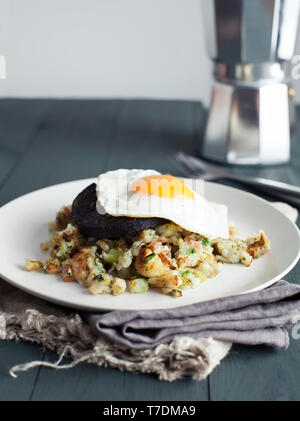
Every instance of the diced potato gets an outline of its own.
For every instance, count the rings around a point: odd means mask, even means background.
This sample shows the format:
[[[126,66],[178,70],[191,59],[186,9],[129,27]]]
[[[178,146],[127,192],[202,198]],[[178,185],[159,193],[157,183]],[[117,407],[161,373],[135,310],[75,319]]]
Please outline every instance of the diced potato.
[[[155,277],[149,278],[149,284],[154,287],[160,288],[177,289],[182,283],[181,277],[179,275],[177,271],[173,270],[169,270],[168,273],[165,274],[158,277]]]
[[[96,277],[97,278],[92,280],[88,288],[90,292],[94,295],[103,294],[110,294],[111,292],[111,286],[112,278],[111,276],[107,274],[103,274],[103,275]]]
[[[155,228],[157,234],[163,237],[169,238],[174,236],[176,235],[178,231],[178,227],[176,224],[172,223],[168,223],[168,224],[161,225]]]
[[[47,242],[42,242],[40,245],[41,250],[44,251],[48,251],[50,246],[49,241],[45,241]]]
[[[43,262],[40,260],[33,260],[26,258],[25,261],[25,270],[28,271],[36,271],[43,270]]]
[[[148,229],[141,231],[139,238],[139,239],[145,243],[149,243],[153,241],[157,238],[156,232],[152,229]]]
[[[100,240],[96,241],[97,246],[99,246],[103,251],[107,253],[108,251],[109,253],[110,245],[104,240]]]
[[[246,266],[250,266],[252,262],[253,258],[249,253],[247,249],[247,245],[244,241],[240,240],[236,240],[217,238],[213,243],[216,255],[217,255],[217,260],[223,263],[230,263],[234,264],[241,263]]]
[[[163,294],[168,295],[173,297],[178,298],[182,296],[182,291],[180,289],[176,289],[162,288],[161,290]]]
[[[126,281],[120,278],[113,278],[109,275],[107,274],[103,274],[94,278],[90,285],[88,289],[93,295],[102,294],[109,294],[116,295],[114,296],[120,295],[125,292],[126,288]]]
[[[114,264],[115,268],[118,270],[124,269],[128,268],[131,264],[133,259],[132,253],[133,252],[129,249],[122,253]]]
[[[206,276],[206,278],[210,278],[216,276],[220,271],[222,267],[222,263],[218,261],[216,256],[212,254],[208,254],[205,259],[198,264],[195,268],[197,270]]]
[[[194,243],[197,243],[197,248],[193,245],[189,245],[185,240],[181,239],[180,238],[178,242],[179,248],[179,249],[175,255],[177,262],[178,267],[184,268],[185,267],[193,267],[197,265],[200,261],[202,254],[200,247],[200,243],[198,244],[195,240]]]
[[[155,253],[149,248],[140,248],[139,253],[135,261],[135,268],[137,272],[141,275],[146,278],[160,276],[166,274],[169,270],[169,266],[163,263],[159,256]]]
[[[89,283],[96,279],[100,279],[101,281],[103,273],[105,273],[105,270],[103,264],[97,259],[96,259],[90,262],[90,273],[88,277],[88,281]]]
[[[240,236],[241,234],[241,230],[240,228],[235,226],[236,225],[231,224],[230,226],[229,224],[229,233],[230,239],[233,239]]]
[[[86,243],[86,239],[80,234],[77,228],[71,224],[67,224],[69,225],[64,230],[55,232],[52,237],[51,241],[51,245],[50,254],[52,258],[58,258],[63,261],[69,258],[71,254],[81,246],[82,246]]]
[[[71,248],[66,242],[62,242],[60,246],[57,250],[55,254],[57,258],[58,258],[61,260],[65,260],[70,257],[71,249]]]
[[[203,273],[198,270],[194,269],[186,269],[188,270],[181,271],[180,274],[182,281],[181,289],[185,289],[192,288],[196,288],[207,279],[207,276]]]
[[[82,248],[70,258],[64,261],[64,265],[66,264],[70,266],[72,270],[72,273],[76,281],[85,287],[89,287],[93,279],[92,280],[90,276],[94,269],[98,266],[97,259],[95,253],[98,246],[87,246]],[[96,272],[94,276],[98,275],[100,273]]]
[[[111,290],[112,294],[116,296],[120,295],[125,292],[126,288],[126,281],[120,278],[114,278],[111,283]]]
[[[253,258],[249,253],[244,250],[241,250],[240,255],[240,261],[244,266],[248,267],[252,264]]]
[[[66,206],[64,206],[60,209],[56,215],[56,223],[57,229],[62,230],[64,230],[68,225],[71,221],[71,216],[70,218],[71,210],[72,206],[70,205]]]
[[[48,223],[48,228],[50,232],[53,232],[58,230],[58,228],[56,222],[52,221]]]
[[[265,233],[262,230],[252,238],[245,239],[248,247],[248,251],[251,256],[255,259],[256,259],[270,251],[270,241],[267,237]]]
[[[50,274],[59,274],[61,271],[61,262],[57,259],[49,259],[44,263],[43,267],[46,272]]]
[[[73,271],[71,266],[68,264],[64,264],[62,271],[62,279],[66,282],[74,282],[76,281],[73,275]]]

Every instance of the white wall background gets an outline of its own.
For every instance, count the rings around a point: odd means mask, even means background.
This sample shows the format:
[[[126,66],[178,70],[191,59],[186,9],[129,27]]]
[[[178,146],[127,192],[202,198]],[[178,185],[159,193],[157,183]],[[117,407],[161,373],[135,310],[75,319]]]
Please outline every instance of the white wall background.
[[[139,97],[201,100],[208,103],[210,88],[210,63],[206,55],[201,8],[201,0],[0,0],[0,53],[6,57],[6,80],[0,80],[0,96],[37,97]],[[300,101],[300,81],[297,88],[297,96]],[[297,49],[300,53],[300,36],[299,39]]]

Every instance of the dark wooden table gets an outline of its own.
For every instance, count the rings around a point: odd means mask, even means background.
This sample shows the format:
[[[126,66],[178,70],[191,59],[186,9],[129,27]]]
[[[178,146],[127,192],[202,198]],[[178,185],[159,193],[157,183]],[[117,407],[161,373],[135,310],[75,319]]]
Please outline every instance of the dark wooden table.
[[[100,101],[86,100],[70,101],[5,99],[0,101],[0,205],[20,195],[42,187],[66,181],[92,177],[106,170],[121,168],[152,168],[165,173],[179,174],[170,159],[171,154],[180,149],[193,153],[195,142],[199,141],[203,129],[204,113],[201,104],[195,102],[106,100]],[[9,368],[15,364],[38,359],[54,361],[57,357],[53,352],[43,351],[38,345],[0,341],[0,400],[175,400],[300,400],[300,340],[292,340],[288,350],[281,351],[263,346],[250,347],[244,346],[233,346],[232,351],[217,369],[205,380],[200,382],[187,379],[171,383],[162,382],[152,375],[131,374],[108,368],[100,368],[87,364],[82,364],[68,371],[56,371],[45,368],[38,368],[22,374],[15,380],[8,375]],[[261,169],[248,169],[242,171],[251,175],[255,174],[300,185],[300,134],[293,143],[293,156],[291,165]],[[299,265],[285,278],[292,282],[300,282]]]

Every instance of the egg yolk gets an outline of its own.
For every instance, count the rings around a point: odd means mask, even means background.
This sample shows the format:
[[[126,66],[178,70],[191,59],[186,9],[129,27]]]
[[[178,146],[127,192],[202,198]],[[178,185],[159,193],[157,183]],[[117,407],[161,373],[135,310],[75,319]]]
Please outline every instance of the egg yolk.
[[[130,192],[143,195],[153,195],[158,196],[162,198],[179,199],[187,198],[188,199],[193,199],[194,195],[192,191],[188,185],[181,179],[170,175],[153,175],[135,180],[130,187]]]

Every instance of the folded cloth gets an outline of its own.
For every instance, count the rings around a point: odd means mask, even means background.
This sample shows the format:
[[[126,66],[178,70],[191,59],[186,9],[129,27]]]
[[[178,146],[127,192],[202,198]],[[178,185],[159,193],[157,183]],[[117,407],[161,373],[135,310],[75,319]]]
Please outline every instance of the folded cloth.
[[[195,338],[203,338],[212,337],[219,340],[250,345],[265,344],[287,349],[289,342],[289,338],[286,328],[300,320],[300,286],[283,281],[279,281],[274,285],[264,290],[240,295],[222,298],[173,309],[161,310],[121,311],[113,311],[100,314],[87,314],[87,320],[94,333],[100,335],[113,342],[136,349],[145,349],[155,347],[160,344],[172,341],[174,337],[187,336]]]

